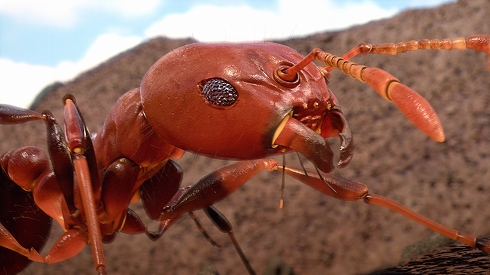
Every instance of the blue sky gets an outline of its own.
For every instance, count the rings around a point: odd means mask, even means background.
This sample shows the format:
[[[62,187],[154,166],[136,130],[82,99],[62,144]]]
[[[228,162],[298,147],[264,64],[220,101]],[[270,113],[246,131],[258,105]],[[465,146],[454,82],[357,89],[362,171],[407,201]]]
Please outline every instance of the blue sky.
[[[0,0],[0,87],[0,103],[27,107],[38,92],[47,85],[55,81],[69,81],[78,74],[91,68],[126,49],[133,47],[155,36],[166,36],[172,38],[192,37],[202,42],[221,41],[259,41],[271,39],[285,39],[330,30],[336,30],[382,18],[390,17],[406,8],[427,8],[454,1],[448,0],[304,0],[277,0],[273,1],[251,0],[211,0],[207,1],[197,0],[136,0]]]

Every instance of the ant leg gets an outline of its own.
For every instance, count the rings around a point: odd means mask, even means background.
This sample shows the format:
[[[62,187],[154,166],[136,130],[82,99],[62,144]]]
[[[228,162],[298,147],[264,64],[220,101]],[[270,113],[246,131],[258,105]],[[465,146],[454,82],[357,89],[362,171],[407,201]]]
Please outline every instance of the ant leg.
[[[88,233],[88,239],[92,249],[92,253],[94,261],[94,265],[99,275],[106,274],[105,268],[106,264],[102,242],[103,238],[97,217],[97,203],[95,199],[94,187],[92,180],[98,180],[93,178],[94,171],[90,172],[90,168],[95,164],[90,164],[85,155],[87,142],[91,145],[90,137],[86,128],[82,117],[76,104],[73,96],[68,95],[63,98],[64,106],[64,111],[66,134],[67,139],[66,144],[73,162],[73,167],[78,185],[83,209],[85,216]],[[53,161],[54,157],[52,155],[53,168],[58,178],[57,170],[60,169],[53,167],[57,164]],[[101,183],[97,182],[95,188],[99,188]],[[50,148],[50,154],[52,154],[53,149]],[[89,153],[88,160],[92,159]],[[73,192],[73,183],[70,191]],[[51,139],[48,139],[48,144],[50,143]],[[71,215],[74,213],[70,210]],[[98,189],[95,190],[98,194]]]
[[[451,239],[459,241],[470,246],[484,251],[490,253],[490,240],[481,238],[468,234],[461,233],[453,229],[440,224],[424,216],[419,214],[395,201],[383,196],[375,194],[368,194],[368,189],[366,185],[362,183],[346,179],[334,174],[311,170],[306,173],[301,170],[288,167],[284,167],[277,165],[276,170],[282,170],[287,174],[293,177],[315,189],[325,194],[341,200],[352,201],[363,200],[365,203],[380,206],[389,209],[402,215],[426,227]]]
[[[232,226],[226,217],[213,206],[210,206],[203,209],[203,210],[218,228],[224,233],[228,234],[234,246],[242,261],[248,270],[249,274],[256,274],[254,270],[249,261],[245,255],[238,242],[232,230]]]
[[[424,216],[419,214],[395,201],[383,196],[375,194],[368,194],[363,199],[365,203],[380,206],[389,209],[398,213],[426,227],[451,239],[459,241],[474,248],[477,248],[490,254],[490,239],[478,238],[475,236],[469,234],[461,233],[458,231],[440,224]]]
[[[248,261],[244,255],[232,231],[232,227],[224,216],[211,206],[221,200],[236,190],[259,172],[266,169],[272,171],[277,164],[276,160],[266,159],[259,159],[257,160],[251,160],[236,162],[210,173],[195,184],[188,188],[181,188],[163,210],[160,219],[160,224],[159,231],[151,234],[160,235],[164,233],[182,214],[196,210],[203,209],[222,232],[228,233],[236,249],[250,274],[255,274]]]
[[[221,247],[223,246],[213,240],[207,232],[206,230],[198,218],[196,214],[192,211],[188,212],[188,213],[193,221],[194,221],[196,225],[205,238],[210,244],[219,248],[223,248]],[[215,221],[211,219],[211,216],[210,218],[214,223]]]

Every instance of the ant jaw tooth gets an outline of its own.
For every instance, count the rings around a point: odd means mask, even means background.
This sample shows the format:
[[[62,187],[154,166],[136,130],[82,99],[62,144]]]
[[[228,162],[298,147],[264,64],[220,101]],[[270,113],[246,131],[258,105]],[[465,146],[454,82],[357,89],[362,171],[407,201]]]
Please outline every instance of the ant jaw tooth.
[[[286,117],[284,117],[284,118],[276,129],[276,131],[274,132],[271,144],[272,148],[277,148],[279,145],[275,143],[275,142],[277,138],[284,129],[288,120],[293,116],[293,111],[290,111]]]
[[[300,121],[291,117],[286,117],[276,131],[273,141],[273,145],[278,146],[280,145],[296,151],[304,156],[323,172],[328,173],[334,169],[333,162],[333,153],[327,140],[316,132]]]

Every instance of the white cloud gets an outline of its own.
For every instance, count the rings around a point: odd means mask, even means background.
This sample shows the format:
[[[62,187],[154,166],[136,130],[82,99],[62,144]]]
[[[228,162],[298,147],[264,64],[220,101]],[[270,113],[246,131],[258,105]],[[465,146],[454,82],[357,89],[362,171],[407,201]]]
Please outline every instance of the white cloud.
[[[30,0],[5,0],[0,3],[0,12],[1,14],[15,18],[21,21],[32,23],[42,23],[50,25],[70,26],[77,20],[76,11],[77,2],[73,2],[61,0],[40,1]]]
[[[107,0],[103,1],[93,0],[45,0],[41,1],[37,0],[2,0],[0,3],[0,14],[11,17],[23,22],[56,26],[65,28],[73,26],[81,17],[83,12],[90,11],[103,11],[128,17],[145,15],[153,12],[160,3],[158,0],[140,0],[136,1],[128,0]]]
[[[100,4],[101,6],[104,5],[106,10],[110,11],[112,10],[124,16],[130,17],[137,16],[141,16],[145,15],[150,14],[155,11],[162,1],[156,0],[137,0],[139,1],[131,0],[113,0],[107,1],[93,0],[94,6],[96,7]]]
[[[432,7],[437,6],[448,3],[452,2],[456,2],[456,0],[412,0],[407,2],[407,6],[416,8],[425,7]]]
[[[266,27],[278,23],[278,16],[270,11],[256,10],[247,6],[229,7],[224,7],[205,5],[200,5],[194,7],[185,13],[179,14],[170,14],[152,25],[145,31],[145,35],[149,37],[160,36],[164,35],[169,37],[176,38],[193,37],[201,41],[208,41],[225,40],[230,41],[262,39],[263,36],[270,37],[273,30]]]
[[[104,34],[97,38],[81,60],[74,62],[63,61],[54,67],[34,65],[12,61],[4,58],[0,58],[0,75],[2,75],[2,91],[0,94],[0,103],[4,103],[27,108],[38,93],[46,86],[56,81],[66,81],[75,77],[81,72],[89,69],[117,54],[140,43],[143,39],[135,36],[129,37],[125,37],[112,34]]]
[[[5,103],[16,106],[23,107],[27,107],[26,98],[32,100],[40,90],[33,90],[32,87],[43,87],[48,84],[55,81],[52,76],[55,75],[55,68],[44,66],[37,66],[24,63],[17,63],[4,58],[0,58],[0,75],[2,75],[2,91],[0,94],[0,103]]]
[[[293,36],[304,35],[327,30],[334,30],[344,28],[356,24],[364,23],[370,20],[388,17],[396,13],[397,9],[383,9],[370,1],[365,1],[358,3],[337,4],[337,1],[329,0],[304,0],[299,5],[297,0],[278,0],[276,10],[258,10],[248,6],[232,7],[225,7],[206,5],[197,5],[185,13],[171,14],[166,16],[149,27],[145,32],[146,36],[151,37],[162,35],[173,38],[192,37],[202,42],[217,41],[251,41],[269,39],[286,39]]]

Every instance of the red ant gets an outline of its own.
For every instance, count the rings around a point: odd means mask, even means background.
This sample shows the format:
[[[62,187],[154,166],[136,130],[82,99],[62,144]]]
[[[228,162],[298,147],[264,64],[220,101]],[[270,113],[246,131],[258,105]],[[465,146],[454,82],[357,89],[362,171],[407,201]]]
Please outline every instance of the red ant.
[[[49,156],[36,147],[25,147],[7,152],[0,157],[0,184],[3,206],[1,210],[0,233],[1,258],[8,260],[2,265],[7,274],[19,272],[31,261],[54,263],[73,257],[87,244],[91,245],[97,274],[105,274],[106,265],[102,243],[112,241],[118,233],[145,233],[150,239],[157,240],[182,214],[203,209],[221,230],[228,233],[250,274],[256,274],[235,239],[230,223],[213,205],[236,190],[261,170],[281,171],[327,195],[343,200],[358,200],[388,208],[448,237],[489,252],[490,242],[446,227],[420,215],[386,197],[369,193],[366,185],[329,173],[334,169],[333,154],[327,139],[334,136],[340,138],[340,158],[337,167],[346,167],[353,156],[354,144],[351,129],[334,94],[327,87],[330,71],[337,68],[350,76],[368,84],[385,99],[394,103],[421,130],[436,141],[444,141],[444,132],[435,111],[425,99],[385,71],[353,63],[348,60],[359,54],[391,54],[424,49],[468,49],[490,53],[490,35],[478,35],[467,38],[413,41],[395,44],[361,44],[340,57],[315,49],[305,57],[288,47],[272,43],[228,44],[192,44],[179,48],[164,56],[149,69],[139,87],[124,94],[113,107],[100,131],[91,137],[73,96],[65,96],[65,133],[48,110],[42,113],[6,105],[0,105],[0,124],[15,124],[42,119],[47,126]],[[212,172],[190,187],[180,188],[183,171],[176,162],[187,151],[216,158],[234,159],[238,161]],[[295,151],[314,163],[315,169],[297,169],[280,164],[267,157]],[[53,218],[65,231],[45,257],[36,251],[43,246]],[[148,217],[159,222],[158,231],[150,231],[137,214],[129,208],[129,203],[138,199],[142,201]],[[23,225],[13,217],[27,214],[30,221]],[[22,212],[22,207],[29,207],[34,204],[43,211]],[[312,64],[315,60],[324,63],[323,68]],[[25,228],[35,229],[26,235]]]

